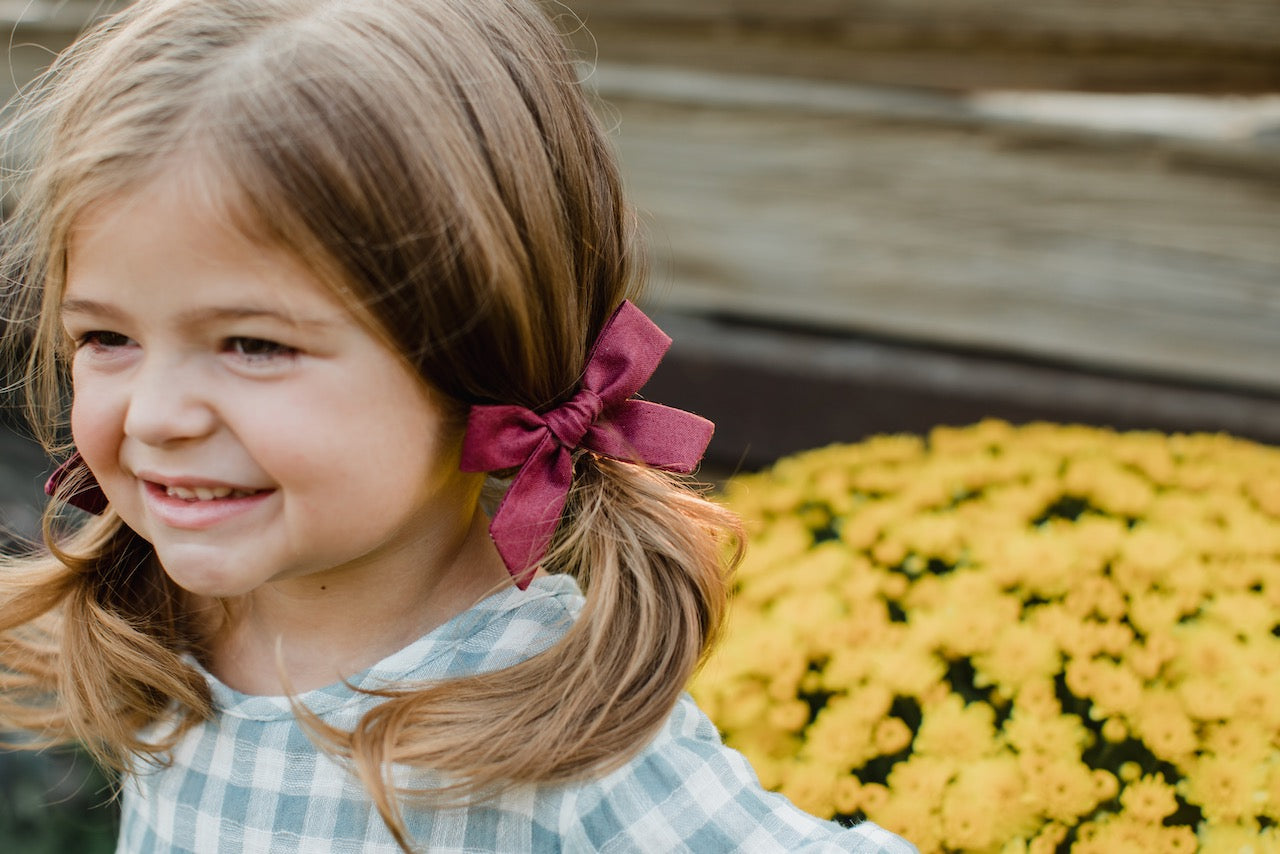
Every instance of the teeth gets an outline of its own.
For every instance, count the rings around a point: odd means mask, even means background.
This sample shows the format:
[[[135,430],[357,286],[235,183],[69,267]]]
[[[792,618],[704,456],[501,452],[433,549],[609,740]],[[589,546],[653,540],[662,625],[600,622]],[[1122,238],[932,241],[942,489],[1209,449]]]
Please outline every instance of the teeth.
[[[166,495],[188,501],[206,501],[230,497],[244,497],[254,494],[253,491],[239,490],[228,487],[218,487],[214,488],[204,487],[189,488],[176,486],[170,486],[166,488]]]

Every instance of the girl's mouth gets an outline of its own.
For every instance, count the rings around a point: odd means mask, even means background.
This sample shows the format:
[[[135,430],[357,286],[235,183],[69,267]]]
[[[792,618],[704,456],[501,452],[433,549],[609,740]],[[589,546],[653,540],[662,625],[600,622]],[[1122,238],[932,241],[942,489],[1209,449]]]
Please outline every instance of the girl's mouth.
[[[252,512],[265,504],[276,491],[272,489],[241,488],[225,485],[189,485],[181,486],[146,480],[147,507],[154,519],[170,528],[188,530],[200,530],[210,528]]]
[[[245,498],[256,494],[264,490],[255,490],[237,489],[229,487],[196,487],[192,488],[176,486],[163,487],[167,496],[187,501],[206,501],[227,498]]]

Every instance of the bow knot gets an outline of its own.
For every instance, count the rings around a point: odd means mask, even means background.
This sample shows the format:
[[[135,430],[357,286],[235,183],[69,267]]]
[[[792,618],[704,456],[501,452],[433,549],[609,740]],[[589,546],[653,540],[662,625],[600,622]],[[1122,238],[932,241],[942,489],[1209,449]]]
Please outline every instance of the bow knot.
[[[572,451],[581,448],[612,459],[642,463],[665,470],[688,473],[697,466],[714,430],[711,422],[690,413],[633,398],[654,371],[672,341],[633,304],[624,300],[602,329],[588,357],[580,390],[567,402],[541,415],[518,405],[476,405],[470,410],[461,459],[462,471],[487,472],[520,467],[490,524],[490,535],[518,587],[527,587],[555,532],[573,480]]]
[[[605,407],[604,401],[591,389],[583,388],[571,400],[545,414],[544,419],[549,430],[565,448],[574,449],[581,443],[588,430],[597,422]]]

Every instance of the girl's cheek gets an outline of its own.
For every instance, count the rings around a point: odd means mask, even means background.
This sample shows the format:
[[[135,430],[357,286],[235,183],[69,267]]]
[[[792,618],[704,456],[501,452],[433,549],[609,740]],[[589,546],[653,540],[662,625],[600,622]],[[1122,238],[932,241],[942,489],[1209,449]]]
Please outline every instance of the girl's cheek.
[[[98,473],[115,454],[114,449],[118,446],[124,410],[123,403],[113,399],[109,386],[82,371],[73,370],[73,390],[70,423],[73,441],[90,469]]]

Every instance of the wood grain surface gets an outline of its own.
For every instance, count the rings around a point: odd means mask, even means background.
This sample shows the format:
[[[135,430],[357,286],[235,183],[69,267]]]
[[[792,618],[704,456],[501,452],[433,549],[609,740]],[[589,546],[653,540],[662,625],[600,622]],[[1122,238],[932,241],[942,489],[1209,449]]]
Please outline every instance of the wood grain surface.
[[[627,73],[602,67],[597,73],[634,199],[646,215],[656,270],[654,300],[662,309],[1015,354],[1088,367],[1280,392],[1280,148],[1265,143],[1199,141],[984,120],[957,102],[902,99],[899,109],[850,93],[849,107],[787,106],[776,98],[703,97],[692,82],[684,91],[654,88],[649,98]]]
[[[1011,88],[1139,91],[1265,92],[1280,89],[1280,7],[1272,0],[1036,0],[786,0],[569,0],[563,5],[587,25],[584,31],[566,14],[563,25],[586,54],[611,61],[945,89]]]

